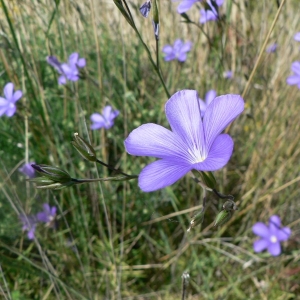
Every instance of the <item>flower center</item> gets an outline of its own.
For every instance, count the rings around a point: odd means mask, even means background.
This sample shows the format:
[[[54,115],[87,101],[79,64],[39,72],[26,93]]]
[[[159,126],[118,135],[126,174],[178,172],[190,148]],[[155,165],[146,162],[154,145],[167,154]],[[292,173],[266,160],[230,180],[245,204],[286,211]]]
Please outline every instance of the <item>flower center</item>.
[[[203,151],[197,147],[194,143],[193,148],[189,148],[188,151],[191,156],[190,162],[193,164],[199,163],[204,161],[206,159],[206,155],[203,155]]]
[[[276,243],[278,240],[276,236],[272,235],[270,238],[270,240],[272,243]]]

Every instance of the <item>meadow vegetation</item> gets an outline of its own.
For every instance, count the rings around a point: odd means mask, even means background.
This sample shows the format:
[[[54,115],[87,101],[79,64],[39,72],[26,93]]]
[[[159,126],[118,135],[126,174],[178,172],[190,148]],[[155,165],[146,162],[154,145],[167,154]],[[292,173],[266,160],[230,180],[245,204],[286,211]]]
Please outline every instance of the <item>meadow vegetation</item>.
[[[182,299],[183,277],[188,277],[184,299],[298,299],[300,292],[300,224],[300,116],[300,89],[286,84],[292,62],[299,60],[300,43],[292,39],[300,29],[298,0],[285,1],[276,20],[280,1],[262,1],[226,0],[220,10],[220,20],[199,25],[199,2],[187,12],[191,24],[176,11],[178,3],[167,0],[159,0],[160,26],[159,55],[161,72],[170,96],[182,89],[196,89],[202,99],[208,90],[215,89],[219,96],[230,93],[243,95],[245,106],[243,114],[227,129],[234,140],[234,153],[226,167],[214,172],[219,192],[234,195],[238,209],[226,224],[214,227],[213,223],[224,202],[211,193],[207,194],[209,204],[202,224],[187,232],[191,218],[202,206],[202,189],[187,175],[172,186],[148,194],[139,189],[136,180],[101,182],[77,185],[58,190],[38,190],[18,169],[27,161],[54,166],[67,171],[74,178],[101,178],[115,176],[115,172],[98,164],[84,160],[71,144],[75,132],[91,143],[101,160],[128,174],[138,174],[152,159],[127,155],[123,142],[132,130],[145,123],[154,123],[169,127],[163,110],[168,96],[140,40],[112,0],[54,1],[0,0],[0,91],[9,82],[13,82],[16,89],[23,91],[23,98],[17,102],[17,113],[12,117],[1,116],[0,121],[0,219],[0,295],[5,299]],[[251,230],[256,222],[267,222],[271,215],[279,215],[283,225],[291,228],[292,233],[288,241],[283,243],[281,256],[272,257],[268,252],[254,253],[252,244],[257,238]],[[46,61],[46,56],[53,55],[65,62],[73,51],[87,60],[81,80],[58,86],[58,73]],[[34,240],[29,240],[19,218],[20,214],[36,214],[45,202],[57,207],[56,227],[37,225]],[[146,19],[138,12],[143,0],[122,1],[128,4],[137,28],[156,62],[156,46],[150,14]],[[164,45],[173,43],[178,38],[193,44],[185,62],[164,61],[162,50]],[[96,112],[100,113],[107,104],[120,111],[111,129],[90,130],[90,115]],[[263,46],[277,42],[278,46],[275,52],[268,53]],[[233,78],[224,78],[224,71],[233,71]],[[268,40],[267,36],[275,19],[275,25]]]

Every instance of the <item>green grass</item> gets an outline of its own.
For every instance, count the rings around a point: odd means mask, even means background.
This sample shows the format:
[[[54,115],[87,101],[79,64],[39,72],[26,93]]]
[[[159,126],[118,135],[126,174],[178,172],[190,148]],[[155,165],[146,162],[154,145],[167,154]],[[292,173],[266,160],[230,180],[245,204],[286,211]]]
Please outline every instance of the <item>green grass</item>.
[[[185,299],[297,299],[300,293],[299,282],[299,244],[300,202],[299,181],[300,95],[297,87],[285,84],[292,62],[299,59],[299,44],[293,40],[293,34],[300,30],[298,1],[286,1],[268,43],[277,42],[279,46],[276,53],[268,54],[264,52],[245,96],[246,110],[228,129],[235,142],[234,153],[228,165],[215,173],[219,192],[234,195],[239,208],[228,223],[218,229],[212,226],[217,213],[222,209],[222,203],[212,193],[208,194],[209,205],[202,226],[196,226],[188,233],[189,222],[201,200],[201,190],[188,175],[172,186],[156,192],[144,193],[138,188],[136,181],[99,183],[75,186],[58,191],[37,190],[17,169],[26,161],[56,166],[66,170],[75,178],[97,178],[111,175],[111,171],[82,159],[70,143],[75,132],[90,140],[102,160],[130,174],[138,174],[151,160],[147,157],[134,157],[126,154],[123,143],[128,134],[139,125],[152,122],[168,127],[164,112],[164,105],[168,97],[138,37],[112,1],[1,1],[0,90],[10,81],[25,94],[17,104],[17,112],[12,118],[0,117],[0,218],[0,295],[6,299],[182,299],[182,274],[188,271],[190,278]],[[222,9],[222,20],[216,23],[210,22],[203,26],[204,34],[195,24],[186,24],[176,11],[177,3],[166,0],[160,3],[161,36],[159,50],[162,75],[170,95],[181,89],[196,89],[202,98],[209,89],[216,89],[219,95],[229,93],[242,94],[278,9],[275,1],[249,2],[227,0]],[[272,257],[266,252],[259,254],[253,252],[252,244],[256,238],[250,229],[257,221],[267,222],[272,214],[279,214],[284,225],[292,228],[292,237],[283,245],[283,253],[278,257]],[[58,87],[56,72],[46,63],[45,56],[52,54],[64,61],[74,51],[87,59],[86,79]],[[58,207],[57,231],[40,225],[36,232],[37,239],[32,243],[22,231],[18,216],[21,212],[32,213],[39,212],[45,201]],[[193,47],[185,63],[164,62],[161,51],[163,45],[173,42],[176,38],[193,41]],[[109,130],[89,131],[90,114],[101,111],[107,103],[120,110],[114,126]],[[138,13],[139,2],[129,3],[137,28],[155,60],[155,41],[150,17],[146,20]],[[199,10],[194,6],[187,14],[198,25]],[[234,70],[234,78],[230,80],[223,79],[223,71]]]

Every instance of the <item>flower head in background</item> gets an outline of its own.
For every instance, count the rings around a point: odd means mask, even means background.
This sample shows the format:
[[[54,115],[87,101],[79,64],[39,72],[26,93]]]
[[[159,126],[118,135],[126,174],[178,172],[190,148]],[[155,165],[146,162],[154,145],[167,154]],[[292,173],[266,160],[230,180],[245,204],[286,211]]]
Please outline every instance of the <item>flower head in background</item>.
[[[165,54],[165,58],[164,56],[165,61],[170,61],[176,59],[181,62],[183,62],[186,60],[187,56],[187,52],[189,52],[190,51],[192,47],[192,43],[191,42],[187,42],[185,43],[180,39],[176,39],[173,45],[168,45],[164,46],[162,50]]]
[[[297,32],[294,36],[294,40],[300,42],[300,32]]]
[[[79,72],[78,68],[82,68],[86,66],[86,62],[85,58],[79,58],[79,54],[75,52],[70,55],[67,63],[60,63],[56,57],[54,56],[49,56],[47,57],[47,61],[50,65],[56,69],[61,76],[59,77],[58,82],[61,85],[66,84],[67,80],[72,81],[77,81],[79,78]]]
[[[43,204],[43,211],[39,212],[38,212],[36,216],[38,221],[48,224],[53,226],[56,215],[57,208],[55,206],[51,207],[50,206],[48,203],[44,203],[46,204]]]
[[[6,84],[3,91],[4,93],[5,98],[1,97],[0,98],[0,117],[5,114],[6,116],[11,117],[15,114],[16,110],[16,104],[15,104],[22,96],[23,95],[21,91],[19,90],[18,90],[14,92],[14,86],[12,82]]]
[[[294,75],[289,76],[286,81],[288,85],[297,85],[300,90],[300,61],[296,61],[292,63],[291,68],[291,69],[294,73]]]
[[[217,97],[217,92],[214,90],[210,90],[206,93],[204,101],[202,99],[198,99],[200,100],[200,104],[201,116],[203,118],[205,112],[207,107],[212,101],[213,100]]]
[[[187,12],[193,5],[194,4],[197,2],[201,2],[203,0],[182,0],[178,7],[177,8],[177,12],[180,14]],[[175,1],[179,1],[177,0],[173,0],[173,2]]]
[[[30,178],[34,178],[35,176],[35,172],[34,168],[32,168],[31,164],[35,164],[35,162],[28,162],[30,163],[25,163],[21,168],[17,169],[26,176]]]
[[[219,18],[217,8],[223,4],[224,0],[214,0],[216,1],[211,0],[207,0],[206,3],[208,7],[209,8],[205,9],[204,8],[200,10],[200,16],[201,14],[199,21],[202,25],[203,24],[209,21],[215,21]]]
[[[119,115],[119,111],[117,110],[113,110],[111,106],[107,106],[103,109],[102,114],[96,113],[92,114],[90,118],[93,123],[90,127],[93,130],[99,129],[104,127],[106,129],[110,129],[114,124],[114,119]]]
[[[269,220],[269,226],[266,226],[263,222],[259,222],[254,225],[252,229],[254,234],[258,235],[261,239],[254,242],[253,247],[255,252],[260,252],[267,249],[269,253],[273,256],[278,256],[281,252],[281,247],[280,242],[285,241],[290,237],[291,231],[288,227],[281,228],[281,222],[279,216],[273,215]]]
[[[226,95],[217,97],[208,105],[202,121],[200,107],[200,101],[198,94],[195,90],[183,90],[174,94],[167,102],[165,106],[165,112],[172,130],[171,131],[159,125],[150,123],[142,125],[130,133],[128,137],[124,142],[126,150],[129,154],[139,156],[148,156],[160,159],[151,163],[142,170],[138,179],[140,188],[146,192],[154,191],[171,185],[193,169],[201,171],[215,171],[225,166],[231,157],[233,150],[233,139],[227,134],[220,134],[244,109],[244,100],[238,95]]]
[[[27,235],[28,239],[33,240],[35,236],[35,231],[37,223],[37,220],[35,216],[29,215],[20,215],[19,218],[23,225],[22,229],[23,231],[27,231]]]
[[[223,77],[227,79],[232,79],[233,77],[233,72],[230,70],[228,70],[223,73]]]
[[[268,53],[272,53],[276,52],[278,45],[277,43],[274,43],[270,45],[266,48],[266,52]]]

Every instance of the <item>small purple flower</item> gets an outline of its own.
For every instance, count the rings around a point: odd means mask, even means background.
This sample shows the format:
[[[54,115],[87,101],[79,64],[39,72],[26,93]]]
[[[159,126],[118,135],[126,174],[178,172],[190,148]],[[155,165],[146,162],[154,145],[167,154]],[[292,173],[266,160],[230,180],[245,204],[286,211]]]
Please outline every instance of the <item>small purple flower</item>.
[[[222,5],[224,1],[225,0],[217,0],[213,3],[211,3],[211,0],[207,0],[206,4],[209,6],[209,9],[201,9],[200,12],[201,16],[199,20],[200,23],[203,24],[209,21],[216,21],[218,18],[218,12],[216,8]]]
[[[286,81],[288,85],[297,85],[300,90],[300,61],[296,61],[292,63],[291,68],[291,69],[294,73],[294,75],[289,76]]]
[[[182,43],[184,42],[180,39],[176,39],[173,45],[174,46],[168,45],[164,46],[162,50],[165,54],[165,58],[164,56],[165,61],[170,61],[176,59],[181,62],[183,62],[186,60],[187,56],[187,54],[186,53],[190,51],[192,46],[192,43],[190,42]]]
[[[233,150],[233,139],[227,134],[220,134],[244,109],[244,102],[240,95],[225,95],[217,97],[209,104],[202,120],[200,106],[200,100],[197,91],[193,90],[183,90],[174,94],[167,102],[165,106],[165,112],[171,127],[172,131],[153,123],[145,124],[132,131],[124,142],[126,150],[129,154],[137,156],[148,156],[160,159],[151,163],[142,170],[139,176],[139,186],[143,191],[148,192],[164,188],[174,183],[190,171],[194,169],[200,171],[215,171],[225,166],[231,157]]]
[[[78,68],[82,68],[86,66],[86,62],[85,58],[79,58],[79,54],[75,52],[69,56],[68,63],[60,63],[58,59],[54,56],[49,56],[47,57],[47,61],[50,65],[56,69],[61,76],[59,77],[58,82],[61,85],[66,84],[67,80],[72,81],[77,81],[79,78],[79,72]]]
[[[270,45],[266,48],[266,52],[268,53],[272,53],[276,52],[278,45],[277,43],[274,43]]]
[[[300,32],[297,32],[294,36],[294,40],[300,42]]]
[[[25,163],[21,168],[17,169],[26,176],[30,178],[34,178],[35,176],[35,172],[34,168],[32,168],[31,164],[35,164],[35,162],[28,162],[30,163]]]
[[[187,12],[193,5],[194,4],[197,2],[201,2],[203,0],[182,0],[178,7],[177,8],[177,12],[180,14]],[[178,0],[173,0],[173,2],[174,2]]]
[[[28,239],[33,240],[35,236],[35,231],[37,223],[37,220],[35,216],[29,215],[20,215],[19,218],[21,221],[23,225],[22,230],[24,231],[28,231],[27,235]]]
[[[37,220],[41,222],[43,222],[49,224],[53,223],[54,219],[55,220],[57,208],[55,206],[51,207],[50,206],[50,205],[46,203],[44,204],[43,205],[43,211],[37,213]]]
[[[5,85],[3,92],[5,97],[6,98],[0,97],[0,118],[4,113],[7,117],[11,117],[15,114],[16,110],[16,105],[15,103],[21,98],[23,94],[20,90],[18,90],[14,92],[14,84],[10,82]]]
[[[253,227],[252,230],[254,234],[255,234],[262,238],[254,242],[253,247],[255,252],[261,252],[266,249],[267,249],[272,256],[278,256],[281,252],[281,247],[280,242],[285,241],[290,237],[291,231],[288,227],[281,228],[281,222],[279,216],[274,215],[269,218],[269,228],[264,223],[260,222],[256,223]]]
[[[223,75],[224,77],[224,78],[228,79],[232,79],[233,77],[233,72],[229,70],[225,71]]]
[[[114,124],[114,119],[119,115],[119,111],[117,110],[113,110],[111,106],[107,106],[103,109],[102,114],[96,113],[92,114],[90,118],[93,123],[90,127],[93,130],[99,129],[104,127],[106,129],[110,129]]]
[[[206,93],[205,98],[205,100],[199,99],[200,101],[200,105],[201,117],[203,118],[205,112],[208,106],[212,101],[213,100],[217,97],[217,92],[214,90],[210,90]]]

